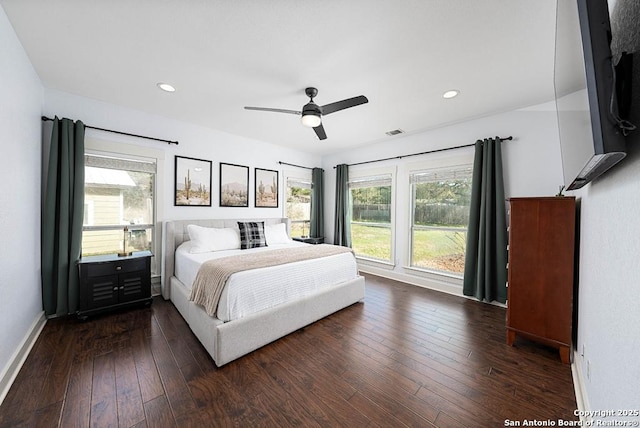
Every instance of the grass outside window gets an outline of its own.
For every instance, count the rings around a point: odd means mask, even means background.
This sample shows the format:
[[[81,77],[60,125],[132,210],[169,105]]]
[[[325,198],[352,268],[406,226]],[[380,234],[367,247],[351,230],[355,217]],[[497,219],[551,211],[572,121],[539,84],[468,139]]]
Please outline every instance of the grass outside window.
[[[413,242],[412,249],[411,266],[431,270],[444,272],[462,276],[464,272],[464,265],[466,246],[466,229],[420,229],[414,228],[412,236]]]
[[[383,226],[375,224],[357,223],[351,222],[352,247],[356,255],[376,259],[383,261],[391,262],[391,228],[390,224]]]
[[[414,267],[462,275],[464,271],[464,257],[466,245],[466,229],[454,230],[418,230],[413,230],[413,249],[411,265]],[[383,227],[358,223],[351,223],[352,245],[356,255],[387,261],[391,261],[391,228]]]

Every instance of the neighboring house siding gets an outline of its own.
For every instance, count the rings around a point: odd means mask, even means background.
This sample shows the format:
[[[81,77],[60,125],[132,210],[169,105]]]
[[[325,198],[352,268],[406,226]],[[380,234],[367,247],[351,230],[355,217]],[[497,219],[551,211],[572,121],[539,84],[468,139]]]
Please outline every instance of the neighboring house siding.
[[[90,221],[85,225],[90,226],[122,224],[122,190],[117,188],[89,187],[88,185],[85,190],[85,207],[91,207],[91,215],[85,217]],[[123,233],[120,231],[112,231],[93,231],[83,233],[82,247],[84,254],[96,254],[113,253],[122,250]]]
[[[85,205],[89,203],[93,203],[93,222],[86,225],[109,225],[120,224],[122,221],[122,198],[120,189],[108,188],[91,188],[87,187],[85,191]]]

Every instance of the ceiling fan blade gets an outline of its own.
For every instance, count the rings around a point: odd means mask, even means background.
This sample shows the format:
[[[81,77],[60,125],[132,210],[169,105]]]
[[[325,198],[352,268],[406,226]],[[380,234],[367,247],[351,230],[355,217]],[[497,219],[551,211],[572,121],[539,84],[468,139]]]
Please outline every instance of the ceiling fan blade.
[[[327,137],[324,129],[322,123],[318,126],[313,128],[319,140],[323,140],[327,139]]]
[[[348,108],[363,104],[368,103],[368,99],[363,95],[351,98],[336,102],[322,106],[322,114],[325,115]]]
[[[247,110],[264,111],[272,112],[285,113],[299,115],[303,113],[300,111],[289,110],[283,109],[270,108],[254,107],[250,107],[246,106],[243,108]]]

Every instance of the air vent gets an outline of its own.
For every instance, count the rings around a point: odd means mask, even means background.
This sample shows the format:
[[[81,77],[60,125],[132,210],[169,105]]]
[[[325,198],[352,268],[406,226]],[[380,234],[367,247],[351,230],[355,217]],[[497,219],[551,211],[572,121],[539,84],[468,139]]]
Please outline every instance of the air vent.
[[[386,132],[386,135],[391,136],[393,136],[404,133],[404,131],[400,129],[396,129],[394,130],[393,130]]]

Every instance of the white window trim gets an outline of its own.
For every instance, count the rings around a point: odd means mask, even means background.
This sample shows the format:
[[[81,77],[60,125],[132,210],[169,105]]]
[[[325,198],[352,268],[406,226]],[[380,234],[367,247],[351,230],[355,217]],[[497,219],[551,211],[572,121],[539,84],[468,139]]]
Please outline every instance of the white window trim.
[[[85,205],[87,210],[87,223],[89,224],[83,224],[83,228],[89,226],[93,225],[95,220],[94,213],[94,201],[90,200],[92,201],[85,201]]]
[[[391,205],[390,212],[391,216],[390,221],[391,236],[390,261],[377,259],[360,255],[355,255],[356,259],[360,263],[387,268],[393,268],[396,264],[396,218],[397,180],[397,166],[391,166],[374,168],[360,167],[349,167],[349,181],[356,179],[361,179],[369,177],[375,177],[385,175],[391,175]]]

